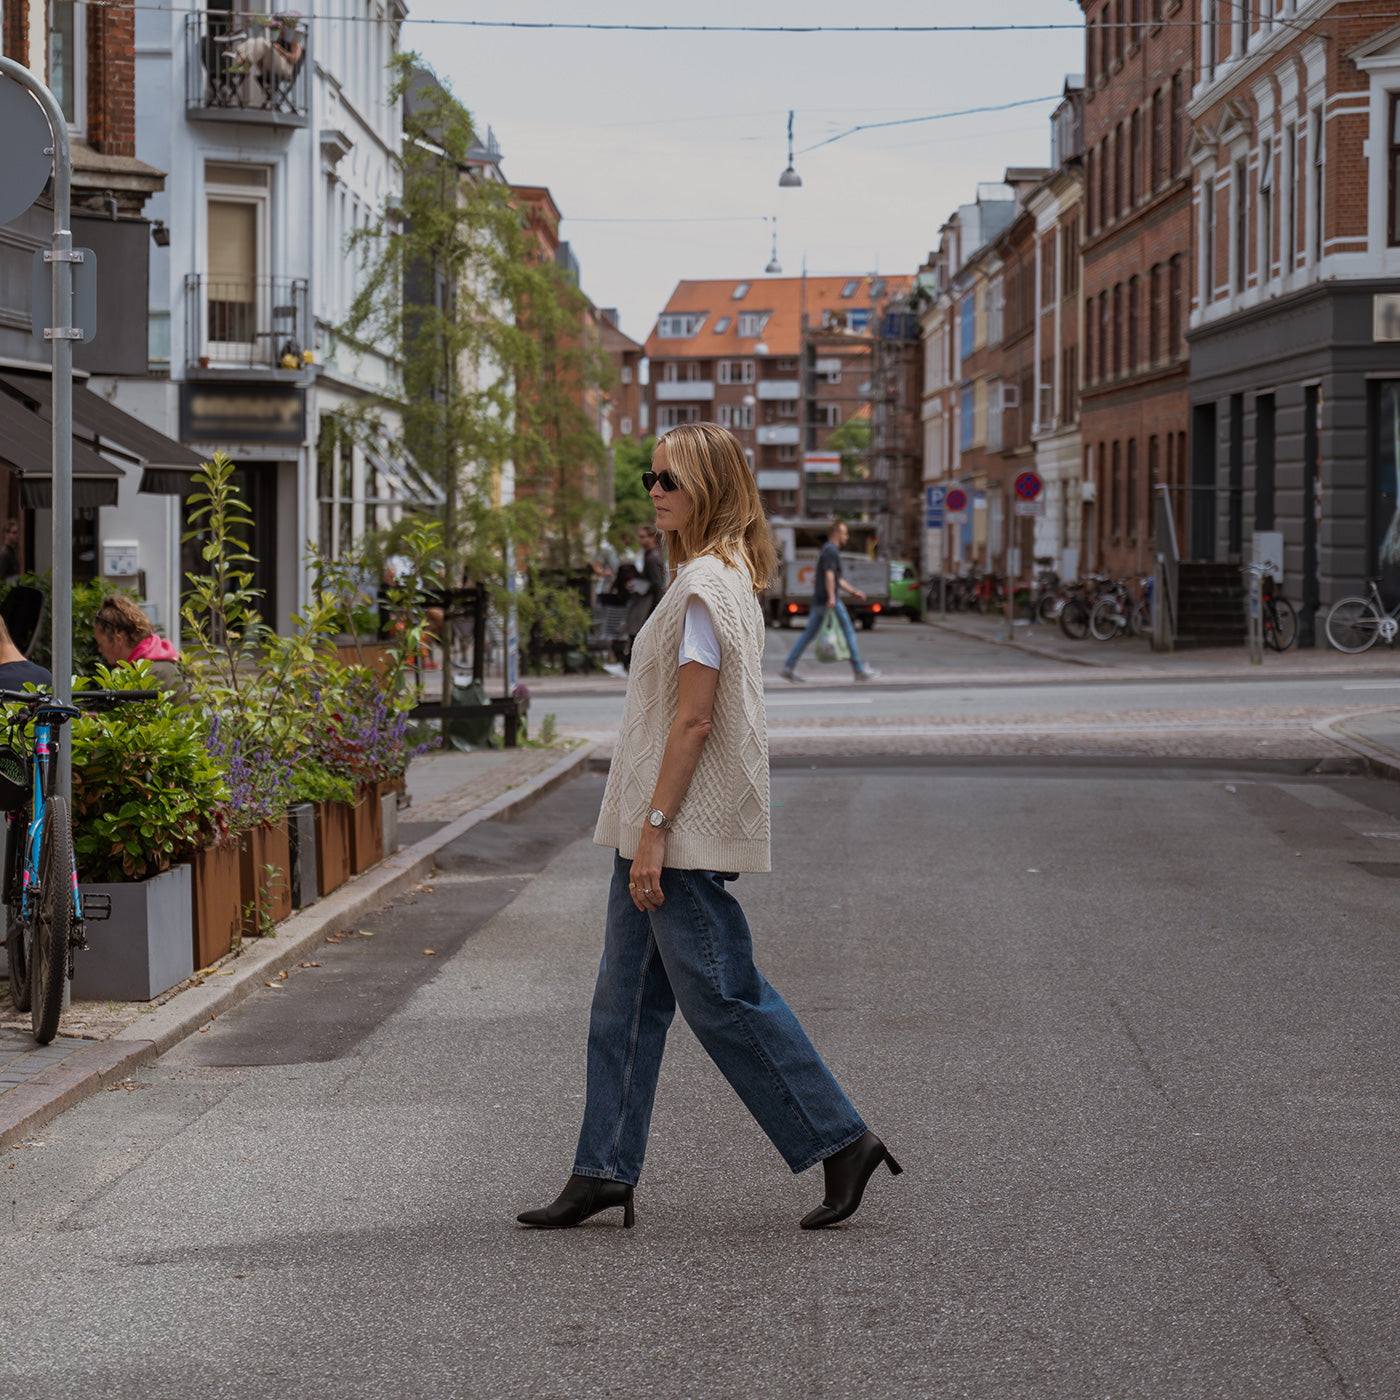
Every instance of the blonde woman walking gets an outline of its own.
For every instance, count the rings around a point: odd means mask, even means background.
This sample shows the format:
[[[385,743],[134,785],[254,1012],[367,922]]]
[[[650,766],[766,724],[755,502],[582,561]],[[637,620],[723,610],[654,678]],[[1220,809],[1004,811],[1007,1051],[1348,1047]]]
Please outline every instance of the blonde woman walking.
[[[713,423],[677,426],[657,446],[653,467],[643,478],[676,573],[661,602],[636,639],[622,724],[594,840],[615,850],[603,952],[591,1009],[583,1122],[570,1179],[554,1203],[517,1216],[525,1226],[572,1227],[603,1210],[620,1207],[630,1228],[666,1035],[677,1005],[697,1037],[794,1173],[823,1163],[825,1199],[800,1222],[805,1230],[833,1225],[856,1212],[871,1174],[884,1162],[895,1175],[902,1169],[852,1106],[785,1002],[754,966],[750,930],[729,885],[740,873],[770,870],[769,779],[761,660],[766,626],[756,596],[777,566],[754,481],[737,439]]]

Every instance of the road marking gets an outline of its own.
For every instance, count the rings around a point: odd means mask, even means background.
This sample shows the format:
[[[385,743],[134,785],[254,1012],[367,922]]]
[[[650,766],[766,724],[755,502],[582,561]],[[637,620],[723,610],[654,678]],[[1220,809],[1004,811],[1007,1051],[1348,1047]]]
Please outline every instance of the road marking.
[[[1372,681],[1374,682],[1351,683],[1342,685],[1344,690],[1358,690],[1400,688],[1400,681]]]
[[[841,705],[868,705],[873,703],[873,697],[836,697],[826,698],[822,697],[800,698],[773,697],[768,700],[768,705],[816,706]]]

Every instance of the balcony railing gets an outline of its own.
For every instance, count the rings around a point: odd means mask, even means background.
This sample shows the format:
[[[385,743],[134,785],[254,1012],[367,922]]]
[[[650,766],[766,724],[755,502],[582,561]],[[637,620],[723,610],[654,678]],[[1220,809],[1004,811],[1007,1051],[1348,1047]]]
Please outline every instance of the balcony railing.
[[[308,124],[309,94],[308,20],[303,17],[255,16],[212,11],[186,15],[186,106],[191,117],[302,127]]]
[[[682,380],[680,381],[659,381],[654,385],[656,402],[680,402],[713,401],[715,394],[715,384],[713,380]]]
[[[211,279],[192,273],[185,278],[187,329],[187,359],[191,367],[208,368],[227,367],[300,370],[308,347],[307,280],[303,278],[245,278]]]

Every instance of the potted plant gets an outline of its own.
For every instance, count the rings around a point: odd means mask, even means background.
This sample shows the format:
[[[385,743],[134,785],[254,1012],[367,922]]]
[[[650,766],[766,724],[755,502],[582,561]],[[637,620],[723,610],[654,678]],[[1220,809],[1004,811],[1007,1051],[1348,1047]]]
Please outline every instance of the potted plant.
[[[354,787],[350,780],[334,776],[321,763],[307,758],[297,765],[292,779],[291,810],[297,817],[292,883],[295,901],[299,907],[339,887],[350,875],[350,814],[354,800]],[[310,834],[307,829],[307,810],[310,814]]]
[[[74,993],[84,997],[147,1001],[189,976],[198,962],[191,862],[208,835],[210,817],[227,799],[223,775],[206,745],[203,719],[165,694],[156,699],[120,705],[99,715],[86,714],[72,721],[74,845],[84,891],[109,897],[111,918],[89,924],[89,951],[75,960]],[[151,688],[154,680],[145,662],[113,668],[98,667],[95,682],[80,682],[74,701],[81,707],[83,686],[119,689]]]

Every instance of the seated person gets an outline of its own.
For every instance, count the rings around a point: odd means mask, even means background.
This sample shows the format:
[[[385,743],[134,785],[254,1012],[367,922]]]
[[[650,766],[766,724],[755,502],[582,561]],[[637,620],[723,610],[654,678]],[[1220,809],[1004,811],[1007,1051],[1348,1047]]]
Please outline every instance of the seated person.
[[[15,645],[4,622],[0,619],[0,689],[20,691],[30,683],[46,688],[52,688],[52,677],[49,671],[28,660]]]
[[[180,679],[178,670],[179,652],[168,640],[157,635],[147,615],[134,601],[124,595],[114,593],[105,600],[94,619],[94,638],[103,661],[109,666],[128,661],[148,661],[159,688],[167,690],[180,687]]]

